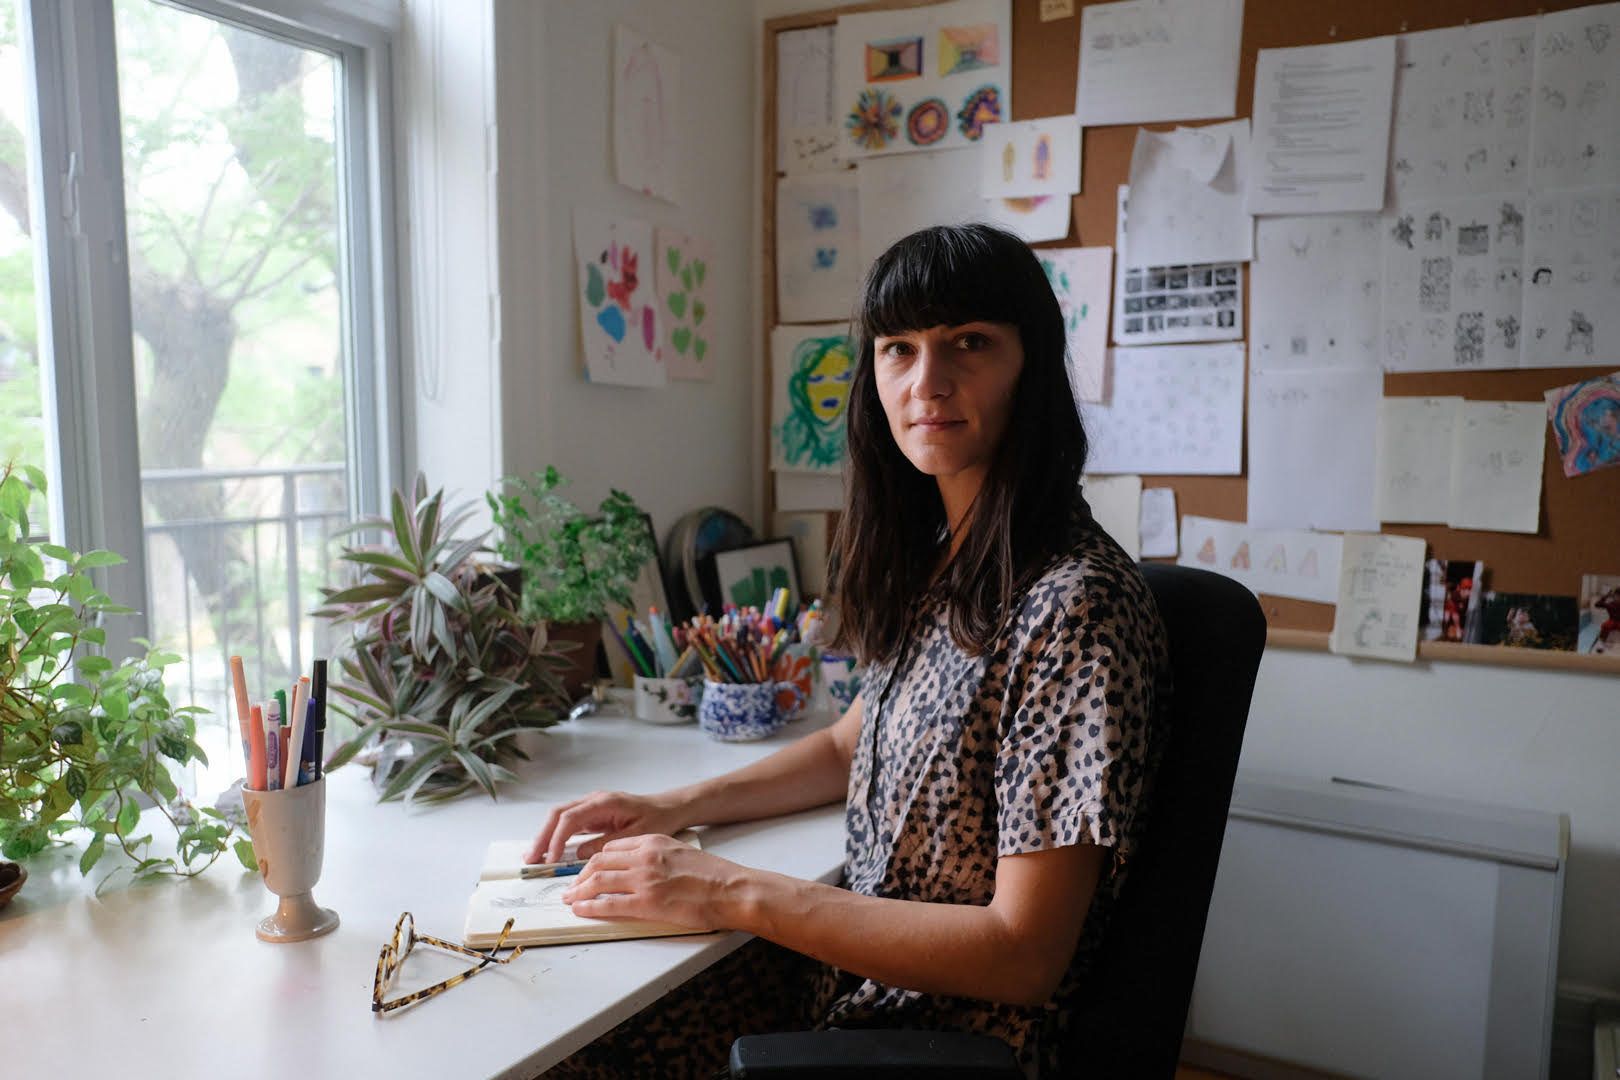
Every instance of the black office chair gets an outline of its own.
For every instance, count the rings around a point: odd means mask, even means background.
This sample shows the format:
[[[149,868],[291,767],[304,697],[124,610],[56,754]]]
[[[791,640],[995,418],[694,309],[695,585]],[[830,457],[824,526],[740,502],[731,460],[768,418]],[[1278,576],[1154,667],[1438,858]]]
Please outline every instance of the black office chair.
[[[1066,1075],[1105,1078],[1173,1078],[1179,1055],[1253,687],[1265,641],[1266,625],[1255,596],[1236,582],[1208,571],[1163,564],[1141,566],[1166,626],[1175,689],[1170,710],[1170,734],[1159,770],[1152,819],[1130,869],[1097,960],[1097,985],[1108,989],[1102,1001],[1078,1023],[1064,1055]],[[747,1036],[734,1042],[729,1063],[734,1080],[788,1080],[828,1076],[893,1077],[1023,1077],[1009,1048],[998,1039],[969,1034],[916,1031],[837,1030]]]

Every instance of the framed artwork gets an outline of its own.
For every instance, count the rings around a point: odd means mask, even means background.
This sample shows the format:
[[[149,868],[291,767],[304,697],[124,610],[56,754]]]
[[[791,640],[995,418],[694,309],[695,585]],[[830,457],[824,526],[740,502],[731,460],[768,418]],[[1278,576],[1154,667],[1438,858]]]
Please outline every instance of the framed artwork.
[[[792,538],[779,538],[717,552],[713,556],[717,611],[727,604],[765,609],[777,588],[788,589],[788,611],[797,612],[802,595],[799,579],[795,546]]]

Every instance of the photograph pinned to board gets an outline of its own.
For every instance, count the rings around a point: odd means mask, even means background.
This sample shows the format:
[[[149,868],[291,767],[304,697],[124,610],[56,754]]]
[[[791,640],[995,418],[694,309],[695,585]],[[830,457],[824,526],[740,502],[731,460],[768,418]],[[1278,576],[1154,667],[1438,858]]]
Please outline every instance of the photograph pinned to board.
[[[1054,195],[1023,198],[998,198],[986,200],[986,221],[1009,231],[1031,244],[1043,241],[1062,240],[1069,236],[1072,197],[1067,195]]]
[[[1587,654],[1605,654],[1620,655],[1620,574],[1584,574],[1579,596],[1578,651]]]
[[[654,278],[663,329],[663,354],[669,379],[713,380],[713,362],[708,350],[713,323],[709,319],[710,278],[712,263],[712,248],[707,242],[672,229],[660,227],[655,230],[656,271]]]
[[[1575,651],[1578,637],[1577,597],[1539,594],[1491,592],[1485,596],[1482,619],[1482,644],[1552,651]]]
[[[771,468],[780,471],[840,473],[845,459],[847,407],[855,368],[855,353],[846,322],[814,325],[775,327],[771,336],[772,369]]]
[[[980,144],[980,194],[987,198],[1011,198],[1078,194],[1081,189],[1081,132],[1073,115],[1014,122],[1004,121],[986,125]]]
[[[1076,92],[1076,112],[1085,126],[1224,118],[1235,114],[1244,0],[1124,0],[1115,3],[1089,4],[1082,9],[1080,58]]]
[[[576,206],[573,221],[585,374],[590,382],[638,386],[665,386],[667,377],[661,346],[660,321],[652,283],[653,229],[650,224]]]
[[[1450,560],[1431,558],[1426,562],[1422,635],[1425,640],[1478,644],[1482,642],[1482,622],[1485,566],[1482,561]]]
[[[1178,564],[1215,571],[1232,578],[1255,592],[1333,605],[1337,601],[1343,538],[1338,533],[1320,533],[1307,530],[1278,530],[1258,528],[1244,523],[1183,514],[1180,527]]]
[[[1423,539],[1374,533],[1348,532],[1343,537],[1338,595],[1329,643],[1331,653],[1408,662],[1416,660],[1426,543]]]
[[[861,253],[861,208],[857,177],[851,172],[782,179],[776,187],[776,267],[778,318],[784,322],[806,322],[847,317],[860,284],[865,265]]]
[[[1529,200],[1527,249],[1524,261],[1524,306],[1523,360],[1524,366],[1610,366],[1620,352],[1620,186],[1609,189],[1538,193]]]
[[[1524,196],[1475,196],[1406,207],[1384,216],[1383,324],[1385,341],[1384,369],[1391,371],[1446,371],[1511,368],[1521,366],[1522,269],[1525,201]]]
[[[1565,477],[1573,477],[1620,464],[1620,371],[1613,374],[1545,391],[1548,420],[1553,430]]]
[[[837,67],[836,98],[843,138],[840,151],[845,160],[907,151],[968,146],[980,140],[985,125],[1011,117],[1011,44],[1010,0],[954,0],[927,6],[840,16],[837,23],[835,61]]]
[[[679,203],[681,165],[680,94],[680,61],[674,52],[652,42],[622,23],[614,24],[613,131],[615,178],[623,186],[672,203]]]
[[[1113,339],[1116,345],[1139,346],[1190,342],[1238,340],[1243,336],[1242,268],[1239,263],[1150,266],[1131,266],[1123,255],[1115,260]],[[1122,184],[1117,190],[1116,252],[1126,252],[1127,234],[1128,186]]]
[[[1249,163],[1250,126],[1247,118],[1195,128],[1179,127],[1169,133],[1138,129],[1129,166],[1130,226],[1124,254],[1131,265],[1142,266],[1249,261],[1254,255],[1254,223],[1243,203]]]
[[[1244,351],[1242,344],[1155,346],[1112,350],[1109,360],[1111,384],[1107,403],[1085,403],[1080,410],[1090,443],[1086,469],[1097,474],[1133,473],[1143,475],[1239,475],[1242,470]]]
[[[1380,320],[1382,280],[1381,218],[1374,214],[1341,215],[1327,214],[1259,218],[1256,223],[1255,258],[1250,268],[1250,339],[1253,364],[1269,369],[1324,367],[1381,368]]]
[[[780,32],[776,36],[777,60],[777,170],[789,174],[838,168],[841,163],[838,157],[840,134],[836,121],[834,97],[834,26],[821,26]]]
[[[1063,316],[1068,347],[1068,365],[1071,388],[1078,403],[1103,401],[1106,393],[1107,329],[1113,258],[1112,249],[1107,247],[1038,249],[1036,253],[1056,296]]]
[[[751,607],[765,611],[777,589],[788,589],[788,612],[797,613],[802,597],[795,546],[792,538],[784,537],[714,552],[712,558],[721,606]]]

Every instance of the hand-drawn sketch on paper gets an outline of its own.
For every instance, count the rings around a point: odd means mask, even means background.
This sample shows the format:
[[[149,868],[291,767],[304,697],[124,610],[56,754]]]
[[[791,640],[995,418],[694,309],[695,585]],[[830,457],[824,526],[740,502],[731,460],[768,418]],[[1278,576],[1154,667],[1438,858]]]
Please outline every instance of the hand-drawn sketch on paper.
[[[1529,179],[1530,123],[1536,18],[1523,17],[1401,35],[1397,39],[1397,67],[1390,158],[1391,205],[1402,206],[1462,195],[1524,192]]]
[[[842,133],[840,154],[847,159],[922,149],[966,146],[980,139],[984,125],[1010,118],[1010,0],[952,0],[942,4],[839,16],[835,37],[835,113]]]
[[[1545,391],[1548,419],[1553,430],[1565,476],[1572,477],[1603,468],[1620,465],[1620,372]]]
[[[1608,3],[1541,15],[1537,23],[1535,78],[1531,127],[1531,187],[1537,191],[1620,184],[1620,40],[1620,3]]]
[[[1352,531],[1343,537],[1338,595],[1329,646],[1333,653],[1411,662],[1416,659],[1426,544],[1423,539]]]
[[[987,125],[980,146],[980,193],[988,198],[1012,198],[1076,194],[1081,188],[1081,146],[1080,129],[1072,116],[1015,122],[1003,122]]]
[[[1069,235],[1072,195],[1054,195],[1023,198],[994,198],[985,200],[985,220],[1013,233],[1029,243],[1065,239]]]
[[[1605,189],[1536,194],[1530,199],[1524,289],[1524,366],[1610,366],[1620,354],[1620,186]]]
[[[771,421],[771,467],[777,471],[840,472],[845,458],[845,418],[855,365],[854,349],[848,337],[848,324],[837,323],[812,326],[780,326],[773,329],[771,342],[773,402]]]
[[[787,174],[837,168],[840,137],[834,101],[834,26],[821,26],[781,32],[776,35],[777,55],[777,168]]]
[[[1256,231],[1256,258],[1251,267],[1251,364],[1257,368],[1278,369],[1339,366],[1379,368],[1382,355],[1379,331],[1382,271],[1381,227],[1378,214],[1306,215],[1258,219]]]
[[[1112,249],[1105,247],[1041,249],[1036,252],[1063,312],[1068,346],[1068,366],[1071,388],[1077,403],[1104,400],[1107,351],[1107,327],[1112,266]]]
[[[977,150],[971,147],[926,154],[893,155],[861,161],[855,171],[858,177],[860,216],[860,272],[897,240],[920,228],[941,224],[956,224],[988,220],[988,204],[977,193]],[[850,308],[848,304],[835,315],[844,316]]]
[[[1132,473],[1147,475],[1236,475],[1242,470],[1242,438],[1244,349],[1241,344],[1212,344],[1114,349],[1109,361],[1111,384],[1108,403],[1086,403],[1080,410],[1090,444],[1086,471],[1099,474]]]
[[[1131,266],[1123,253],[1116,259],[1114,297],[1113,338],[1117,345],[1144,345],[1199,341],[1234,340],[1243,337],[1241,264],[1229,263],[1155,266]],[[1117,198],[1116,253],[1126,251],[1128,186],[1120,185]]]
[[[1177,515],[1174,489],[1170,487],[1144,489],[1142,493],[1140,524],[1143,557],[1174,557],[1178,555]]]
[[[1130,266],[1144,266],[1247,261],[1253,257],[1254,222],[1243,206],[1250,148],[1249,121],[1245,119],[1201,127],[1162,132],[1138,129],[1130,165],[1131,218],[1128,244],[1123,253]]]
[[[1538,532],[1545,440],[1545,407],[1542,403],[1511,401],[1465,401],[1454,432],[1449,527],[1453,528],[1532,533]]]
[[[1449,492],[1454,429],[1463,401],[1462,397],[1384,397],[1379,406],[1377,466],[1378,488],[1378,517],[1381,522],[1430,523],[1445,524],[1449,511]]]
[[[1081,50],[1076,89],[1076,112],[1085,126],[1224,118],[1235,113],[1244,0],[1123,0],[1114,3],[1090,4],[1082,9]]]
[[[586,378],[592,382],[661,387],[666,381],[656,297],[653,288],[653,228],[649,224],[576,207],[574,214],[574,243],[579,276],[579,302]]]
[[[1393,371],[1470,370],[1521,366],[1522,269],[1525,200],[1522,196],[1478,196],[1403,207],[1384,216],[1384,281],[1383,292],[1384,368]]]
[[[1182,515],[1177,564],[1211,570],[1232,578],[1255,592],[1332,604],[1337,596],[1342,538],[1334,533],[1256,528],[1245,523]]]
[[[627,187],[673,203],[678,202],[680,194],[680,70],[678,57],[671,51],[647,40],[623,24],[615,24],[613,95],[613,137],[616,180]]]
[[[1247,521],[1259,527],[1331,530],[1376,529],[1376,456],[1379,403],[1383,385],[1382,373],[1374,369],[1330,368],[1286,371],[1251,370],[1249,379]]]
[[[656,293],[663,325],[663,349],[668,377],[672,379],[709,380],[713,378],[713,362],[709,349],[713,323],[709,320],[710,276],[713,259],[710,244],[672,229],[659,228],[655,232]]]
[[[849,172],[783,178],[776,188],[776,263],[778,319],[784,322],[805,322],[847,317],[854,302],[864,268],[860,252],[860,206],[856,175]]]

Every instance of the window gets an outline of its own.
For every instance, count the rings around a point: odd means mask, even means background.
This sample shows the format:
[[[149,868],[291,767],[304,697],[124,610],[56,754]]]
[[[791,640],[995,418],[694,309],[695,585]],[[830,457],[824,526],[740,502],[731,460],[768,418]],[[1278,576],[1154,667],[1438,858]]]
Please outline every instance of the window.
[[[325,623],[310,616],[336,567],[333,533],[387,490],[394,431],[379,430],[377,417],[399,414],[386,400],[394,320],[383,238],[391,234],[385,29],[324,16],[320,28],[283,21],[224,0],[21,0],[19,68],[38,90],[37,150],[47,228],[35,236],[48,329],[33,354],[51,408],[36,409],[41,450],[59,452],[58,534],[70,547],[107,547],[131,558],[107,591],[144,612],[137,632],[184,659],[168,669],[170,698],[210,709],[198,728],[213,771],[195,784],[205,795],[243,772],[228,670],[229,655],[242,655],[254,695],[291,685],[329,645]],[[24,422],[24,379],[0,403],[0,438]],[[0,217],[0,275],[20,273],[5,261],[14,242]],[[0,208],[5,208],[6,147],[0,132]],[[12,318],[9,298],[0,301],[0,334]],[[0,37],[0,81],[7,76],[5,39]]]

